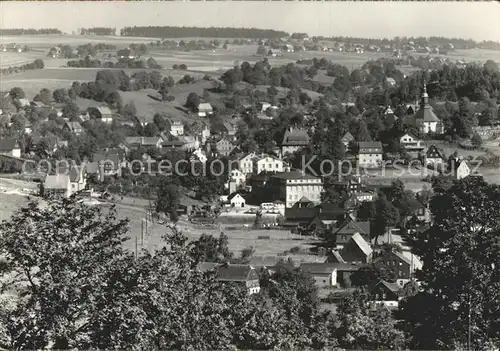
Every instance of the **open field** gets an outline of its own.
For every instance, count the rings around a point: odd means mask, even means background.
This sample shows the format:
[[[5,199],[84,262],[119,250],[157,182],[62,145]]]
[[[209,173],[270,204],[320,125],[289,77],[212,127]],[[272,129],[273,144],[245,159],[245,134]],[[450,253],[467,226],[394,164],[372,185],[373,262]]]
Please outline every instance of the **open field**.
[[[46,53],[42,51],[38,52],[39,51],[31,51],[19,53],[17,52],[6,52],[0,51],[0,69],[4,69],[10,67],[20,66],[24,64],[33,62],[37,59],[45,59]]]
[[[147,43],[154,40],[151,38],[122,37],[118,36],[91,36],[69,35],[21,35],[17,36],[0,36],[0,45],[4,44],[13,43],[24,45],[35,48],[49,48],[59,44],[76,46],[90,43],[94,44],[101,43],[106,43],[124,47],[132,43]]]
[[[119,92],[125,104],[133,100],[137,111],[137,116],[141,116],[146,117],[148,122],[152,121],[153,118],[156,113],[164,113],[171,117],[175,117],[184,120],[188,119],[188,114],[183,106],[186,101],[188,95],[193,92],[201,96],[203,93],[203,89],[211,87],[211,83],[206,81],[196,82],[198,83],[177,85],[170,89],[169,93],[175,97],[175,100],[171,102],[160,102],[149,97],[148,94],[154,96],[158,93],[151,89],[137,91]]]

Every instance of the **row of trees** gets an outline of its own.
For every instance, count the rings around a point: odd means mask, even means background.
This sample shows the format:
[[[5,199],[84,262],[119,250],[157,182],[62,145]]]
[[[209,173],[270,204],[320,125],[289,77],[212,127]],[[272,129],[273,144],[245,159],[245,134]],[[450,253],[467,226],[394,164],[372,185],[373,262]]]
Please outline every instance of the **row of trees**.
[[[127,58],[119,59],[118,62],[106,61],[102,62],[101,60],[96,59],[92,59],[88,56],[83,59],[70,61],[66,62],[68,67],[89,68],[105,68],[138,69],[162,69],[162,66],[157,63],[152,57],[147,60],[139,59],[131,59]]]
[[[0,31],[0,35],[10,36],[10,35],[14,36],[15,35],[38,35],[61,34],[63,33],[59,30],[54,28],[32,29],[15,29],[1,28]]]
[[[44,64],[43,60],[37,58],[34,62],[22,65],[21,66],[11,67],[0,70],[0,75],[6,75],[18,73],[23,72],[27,70],[42,69],[44,68]]]
[[[133,27],[124,27],[120,32],[120,36],[149,37],[170,38],[193,37],[227,38],[278,38],[288,36],[287,32],[266,29],[248,28],[211,27],[207,28],[195,27],[151,26],[135,26]]]
[[[112,36],[116,35],[116,28],[106,27],[93,27],[91,28],[81,28],[80,31],[80,35],[97,35]]]

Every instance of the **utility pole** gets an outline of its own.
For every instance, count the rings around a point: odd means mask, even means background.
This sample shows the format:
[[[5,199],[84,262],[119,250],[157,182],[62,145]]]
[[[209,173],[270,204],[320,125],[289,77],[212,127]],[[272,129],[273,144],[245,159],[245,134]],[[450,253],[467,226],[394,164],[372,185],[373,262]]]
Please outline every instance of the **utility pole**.
[[[471,351],[471,298],[470,293],[469,291],[468,302],[468,331],[467,350],[470,351]]]

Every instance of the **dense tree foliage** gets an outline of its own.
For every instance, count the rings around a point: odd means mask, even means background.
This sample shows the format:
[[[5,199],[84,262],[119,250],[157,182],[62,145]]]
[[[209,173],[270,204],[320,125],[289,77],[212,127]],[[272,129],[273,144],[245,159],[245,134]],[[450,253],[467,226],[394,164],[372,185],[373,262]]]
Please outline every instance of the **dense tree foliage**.
[[[45,65],[44,66],[44,62],[40,59],[37,59],[31,63],[25,64],[20,66],[5,68],[1,70],[0,69],[0,74],[2,75],[6,75],[23,72],[28,70],[43,69]]]
[[[116,28],[106,27],[94,27],[90,28],[81,28],[80,30],[80,34],[83,35],[99,35],[112,36],[116,35]]]
[[[500,217],[500,188],[496,185],[489,185],[480,177],[468,177],[455,183],[447,189],[435,188],[436,193],[431,201],[431,208],[434,218],[433,226],[426,231],[416,233],[412,244],[415,252],[422,258],[424,265],[422,271],[416,273],[422,282],[421,291],[413,297],[409,298],[403,309],[408,331],[412,339],[412,347],[418,349],[440,349],[457,347],[467,345],[469,330],[471,334],[471,349],[489,349],[498,347],[500,340],[500,269]]]
[[[242,28],[208,27],[210,28],[192,27],[153,26],[143,27],[135,26],[133,27],[125,27],[121,29],[120,36],[147,37],[169,38],[196,37],[225,38],[279,38],[289,36],[286,32],[271,30],[252,28]]]
[[[61,34],[63,33],[59,30],[54,28],[32,29],[15,29],[1,28],[0,31],[0,35],[10,36],[21,35],[36,35],[40,34],[41,35],[56,34]]]

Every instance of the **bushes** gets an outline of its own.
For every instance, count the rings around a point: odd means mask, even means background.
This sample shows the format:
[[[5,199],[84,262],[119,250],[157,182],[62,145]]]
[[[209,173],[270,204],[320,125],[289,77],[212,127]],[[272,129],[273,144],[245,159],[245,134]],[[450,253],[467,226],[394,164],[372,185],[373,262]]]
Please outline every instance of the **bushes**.
[[[23,72],[29,70],[42,69],[44,68],[44,64],[43,60],[39,59],[38,59],[34,61],[34,62],[20,66],[12,67],[6,68],[8,69],[3,69],[0,71],[0,75],[6,75]]]

